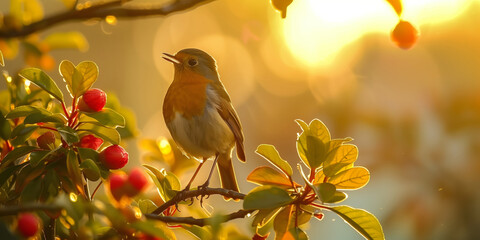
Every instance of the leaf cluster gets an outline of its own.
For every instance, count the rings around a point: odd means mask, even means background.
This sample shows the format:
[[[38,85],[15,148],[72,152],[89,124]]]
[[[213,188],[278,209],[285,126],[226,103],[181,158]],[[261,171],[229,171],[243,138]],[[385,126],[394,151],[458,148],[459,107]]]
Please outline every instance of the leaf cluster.
[[[258,210],[251,225],[256,228],[259,235],[268,227],[273,220],[273,228],[276,234],[274,239],[307,239],[308,237],[302,228],[306,224],[313,218],[322,219],[324,210],[333,212],[342,218],[367,239],[384,239],[383,231],[377,219],[367,211],[346,206],[338,206],[332,205],[344,201],[347,197],[346,190],[356,190],[366,185],[371,175],[366,168],[353,166],[358,156],[357,146],[347,143],[353,140],[351,138],[337,139],[332,139],[329,130],[320,120],[315,119],[308,124],[301,120],[296,120],[302,130],[297,139],[297,152],[302,163],[310,170],[308,177],[304,172],[301,164],[296,165],[305,183],[304,185],[293,181],[293,168],[287,161],[282,158],[274,146],[264,144],[259,146],[256,152],[275,167],[263,166],[256,168],[248,175],[247,180],[259,185],[248,193],[245,198],[243,204],[244,209],[253,209]]]

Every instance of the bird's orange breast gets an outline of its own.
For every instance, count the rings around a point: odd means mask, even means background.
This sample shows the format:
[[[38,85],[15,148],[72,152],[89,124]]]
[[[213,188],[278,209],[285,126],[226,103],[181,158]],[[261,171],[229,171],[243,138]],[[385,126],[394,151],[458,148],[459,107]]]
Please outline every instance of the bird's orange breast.
[[[191,117],[203,114],[207,99],[206,89],[211,80],[208,79],[195,72],[184,70],[175,73],[175,78],[168,90],[164,100],[163,109],[164,118],[167,123],[172,121],[176,113],[182,114],[184,118],[190,119]]]

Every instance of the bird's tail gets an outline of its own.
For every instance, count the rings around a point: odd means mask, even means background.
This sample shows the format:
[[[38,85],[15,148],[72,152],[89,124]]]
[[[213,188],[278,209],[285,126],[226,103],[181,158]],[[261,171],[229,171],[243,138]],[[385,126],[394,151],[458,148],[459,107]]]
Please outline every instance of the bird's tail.
[[[230,152],[226,152],[228,153],[223,153],[218,156],[217,164],[222,188],[239,192],[239,188],[237,182],[234,171],[233,166],[231,154]],[[225,197],[224,196],[225,200],[229,200],[231,198]],[[237,200],[239,199],[235,199],[233,200]]]

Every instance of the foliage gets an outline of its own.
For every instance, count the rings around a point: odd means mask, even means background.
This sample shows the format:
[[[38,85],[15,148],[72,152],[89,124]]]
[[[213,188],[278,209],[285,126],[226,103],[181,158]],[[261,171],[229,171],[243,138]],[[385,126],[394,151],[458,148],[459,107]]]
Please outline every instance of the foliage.
[[[366,168],[353,166],[359,153],[357,147],[352,144],[347,144],[352,138],[338,139],[331,139],[328,129],[320,120],[316,119],[308,124],[301,120],[296,120],[303,131],[297,139],[297,148],[300,159],[310,170],[309,176],[305,175],[301,164],[296,165],[305,183],[304,187],[292,180],[293,171],[288,162],[282,159],[273,145],[260,145],[256,152],[279,170],[266,166],[258,167],[249,174],[247,180],[260,185],[249,192],[244,199],[243,205],[245,209],[259,209],[252,224],[258,231],[272,221],[276,235],[275,239],[307,239],[306,233],[300,228],[313,218],[323,216],[323,210],[331,211],[337,214],[367,239],[384,239],[382,228],[377,219],[370,213],[364,210],[352,208],[348,206],[331,206],[344,200],[348,197],[344,190],[355,190],[363,187],[368,183],[370,175]]]

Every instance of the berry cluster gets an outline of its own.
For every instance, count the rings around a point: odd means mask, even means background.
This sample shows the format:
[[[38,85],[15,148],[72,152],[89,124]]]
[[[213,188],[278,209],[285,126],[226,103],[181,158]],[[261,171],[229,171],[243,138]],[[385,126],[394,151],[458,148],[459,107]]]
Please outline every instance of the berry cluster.
[[[130,171],[128,175],[123,172],[112,173],[109,178],[110,187],[110,191],[113,197],[118,201],[123,197],[133,197],[145,190],[149,183],[148,179],[143,170],[139,168],[135,168]]]

